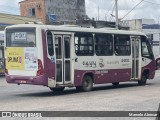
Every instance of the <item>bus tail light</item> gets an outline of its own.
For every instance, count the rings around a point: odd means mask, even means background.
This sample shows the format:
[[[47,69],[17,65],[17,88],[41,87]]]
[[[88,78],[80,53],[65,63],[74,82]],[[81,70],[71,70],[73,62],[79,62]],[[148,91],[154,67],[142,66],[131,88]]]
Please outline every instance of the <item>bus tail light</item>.
[[[40,59],[38,59],[38,67],[37,76],[43,75],[44,73],[44,71],[42,63]]]

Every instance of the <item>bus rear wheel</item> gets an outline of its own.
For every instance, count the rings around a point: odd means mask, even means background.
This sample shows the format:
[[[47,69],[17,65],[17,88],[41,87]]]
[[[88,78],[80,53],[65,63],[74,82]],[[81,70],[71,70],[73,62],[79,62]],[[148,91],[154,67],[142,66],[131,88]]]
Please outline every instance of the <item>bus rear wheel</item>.
[[[78,91],[88,92],[92,90],[93,86],[93,82],[92,77],[91,77],[87,75],[83,78],[83,81],[82,86],[77,86],[76,89]]]
[[[142,76],[141,80],[138,81],[138,84],[141,86],[146,85],[147,80],[147,76],[145,74],[143,75]]]
[[[62,91],[66,88],[64,87],[61,87],[57,88],[50,88],[51,91],[56,92],[64,92]]]

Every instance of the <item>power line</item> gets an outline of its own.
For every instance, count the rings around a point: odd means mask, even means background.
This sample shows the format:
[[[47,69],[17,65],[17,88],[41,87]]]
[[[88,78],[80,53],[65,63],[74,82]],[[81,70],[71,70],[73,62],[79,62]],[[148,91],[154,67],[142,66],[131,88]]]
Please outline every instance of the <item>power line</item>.
[[[144,0],[144,2],[149,3],[156,5],[160,5],[159,3],[156,3]]]
[[[113,17],[114,16],[115,17],[113,14],[115,7],[115,2],[114,5],[112,9],[112,11],[110,15],[111,15],[109,21],[111,21]]]
[[[132,8],[121,20],[123,19],[129,14],[138,6],[145,0],[142,0]]]
[[[109,12],[110,14],[110,10],[111,12],[113,7],[114,7],[115,3],[113,3],[110,7],[107,12],[107,15],[110,15]],[[106,20],[107,20],[107,19],[106,18]]]

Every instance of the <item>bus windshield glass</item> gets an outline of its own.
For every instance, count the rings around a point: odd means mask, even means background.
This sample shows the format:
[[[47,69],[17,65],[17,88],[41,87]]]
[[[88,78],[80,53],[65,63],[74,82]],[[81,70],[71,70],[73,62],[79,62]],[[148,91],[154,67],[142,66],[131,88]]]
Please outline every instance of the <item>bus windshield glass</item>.
[[[11,29],[7,29],[6,32],[6,47],[36,47],[36,39],[35,28],[13,28]]]

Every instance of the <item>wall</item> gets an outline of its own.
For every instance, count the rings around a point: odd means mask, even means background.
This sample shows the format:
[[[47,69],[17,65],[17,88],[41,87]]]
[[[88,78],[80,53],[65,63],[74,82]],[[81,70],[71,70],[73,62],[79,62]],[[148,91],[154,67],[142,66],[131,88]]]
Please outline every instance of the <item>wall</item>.
[[[26,0],[21,2],[20,3],[20,15],[23,16],[34,17],[34,16],[29,16],[29,8],[35,8],[35,15],[36,18],[41,19],[42,22],[45,23],[46,23],[46,19],[45,12],[46,14],[45,9],[45,1],[43,0]]]
[[[55,14],[57,17],[57,19],[55,20],[60,21],[65,21],[70,20],[70,21],[82,18],[82,16],[86,14],[85,9],[85,0],[45,0],[46,2],[46,15],[53,14]]]

